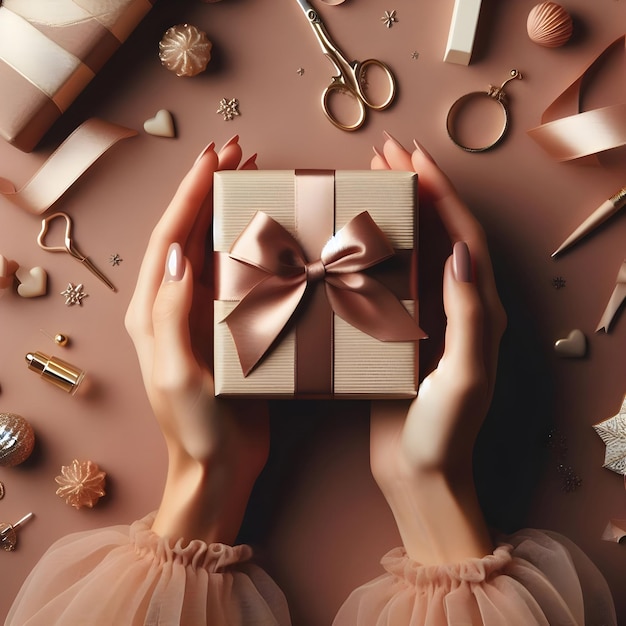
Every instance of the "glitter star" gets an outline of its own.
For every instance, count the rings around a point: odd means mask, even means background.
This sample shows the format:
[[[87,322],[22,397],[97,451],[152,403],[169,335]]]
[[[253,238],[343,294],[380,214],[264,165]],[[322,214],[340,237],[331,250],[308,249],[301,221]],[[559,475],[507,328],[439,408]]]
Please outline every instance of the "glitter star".
[[[566,281],[563,277],[559,276],[558,276],[552,279],[552,285],[556,290],[560,290],[566,286]]]
[[[67,288],[62,292],[59,293],[66,298],[65,303],[66,306],[72,306],[77,304],[82,306],[82,300],[89,296],[83,290],[83,284],[73,285],[70,281]]]
[[[222,114],[225,121],[230,121],[236,116],[241,115],[238,109],[239,103],[237,99],[233,98],[229,100],[224,98],[219,101],[219,107],[216,113]]]
[[[391,12],[385,10],[385,13],[381,20],[387,28],[391,28],[395,22],[399,22],[396,16],[396,10],[392,10]]]
[[[109,261],[112,266],[119,266],[120,264],[123,260],[120,256],[119,254],[115,253],[110,256]]]
[[[419,57],[419,52],[415,51],[413,51],[411,55],[411,57],[413,60],[417,60]]]
[[[305,71],[305,70],[301,67],[296,70],[297,74],[301,76],[303,75]]]

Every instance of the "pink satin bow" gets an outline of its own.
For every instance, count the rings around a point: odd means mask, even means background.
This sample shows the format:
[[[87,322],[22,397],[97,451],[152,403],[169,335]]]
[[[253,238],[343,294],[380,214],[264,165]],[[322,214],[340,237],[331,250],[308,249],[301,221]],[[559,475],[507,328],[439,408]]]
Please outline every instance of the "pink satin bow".
[[[381,283],[361,272],[395,255],[393,247],[368,213],[364,212],[357,215],[333,236],[321,251],[320,258],[310,263],[305,257],[300,245],[284,227],[268,215],[259,210],[233,244],[229,255],[246,266],[263,270],[268,274],[248,292],[225,320],[235,343],[244,375],[248,375],[263,357],[292,317],[302,300],[307,289],[317,282],[323,281],[328,302],[335,313],[355,328],[381,341],[411,341],[423,338],[425,334],[391,291]],[[320,341],[329,341],[328,337],[320,337]]]

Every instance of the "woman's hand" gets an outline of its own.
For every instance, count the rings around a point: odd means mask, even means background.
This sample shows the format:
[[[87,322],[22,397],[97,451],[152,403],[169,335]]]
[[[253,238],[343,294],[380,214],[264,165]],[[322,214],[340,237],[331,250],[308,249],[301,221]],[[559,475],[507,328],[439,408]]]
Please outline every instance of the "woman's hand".
[[[372,404],[371,465],[373,474],[392,509],[409,556],[423,563],[450,562],[473,556],[484,556],[492,547],[483,517],[476,498],[472,473],[472,453],[475,440],[491,402],[496,374],[499,343],[506,325],[506,317],[498,296],[484,232],[447,179],[428,154],[416,142],[416,149],[411,155],[388,135],[382,153],[377,152],[372,162],[372,169],[410,170],[419,172],[420,203],[434,205],[452,243],[453,251],[444,268],[443,299],[447,321],[444,352],[435,370],[423,380],[416,398],[411,403],[381,402]]]
[[[269,447],[267,403],[234,403],[215,398],[212,372],[213,322],[212,255],[205,259],[206,244],[211,238],[213,173],[219,169],[237,169],[243,155],[235,136],[217,154],[212,143],[205,149],[181,183],[174,197],[151,235],[126,317],[126,326],[136,349],[147,395],[164,436],[168,452],[168,473],[163,498],[152,529],[160,535],[232,543],[237,535],[252,487],[267,458]],[[239,167],[249,169],[257,168],[253,156]]]

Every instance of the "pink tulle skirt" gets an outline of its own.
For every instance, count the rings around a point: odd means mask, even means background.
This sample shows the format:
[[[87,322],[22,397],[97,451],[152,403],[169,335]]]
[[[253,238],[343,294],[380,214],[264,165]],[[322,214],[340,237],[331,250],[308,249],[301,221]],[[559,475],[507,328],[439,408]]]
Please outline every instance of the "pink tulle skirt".
[[[381,561],[386,572],[374,580],[361,586],[352,593],[337,614],[332,626],[585,626],[614,626],[616,622],[615,610],[608,585],[599,571],[573,543],[555,534],[525,529],[509,537],[494,550],[493,554],[450,565],[424,566],[410,559],[402,548],[393,549]]]
[[[130,525],[112,527],[70,535],[56,542],[42,558],[25,582],[8,615],[6,626],[198,626],[205,625],[228,626],[286,626],[291,623],[286,601],[281,591],[262,569],[248,562],[252,555],[251,547],[243,545],[233,547],[217,543],[210,544],[197,540],[185,545],[158,536],[150,529],[155,516],[151,515]]]

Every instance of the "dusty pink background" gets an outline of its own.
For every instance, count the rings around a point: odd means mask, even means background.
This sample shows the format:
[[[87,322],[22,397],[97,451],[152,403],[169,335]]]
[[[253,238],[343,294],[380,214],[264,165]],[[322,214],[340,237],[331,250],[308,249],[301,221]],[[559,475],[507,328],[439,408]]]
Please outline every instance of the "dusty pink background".
[[[511,322],[502,347],[502,364],[497,396],[476,455],[478,482],[490,523],[507,531],[526,525],[562,531],[582,546],[605,574],[617,599],[620,623],[626,622],[626,548],[599,539],[610,518],[626,518],[623,478],[602,468],[604,446],[590,426],[616,413],[625,392],[626,317],[620,314],[610,335],[593,334],[625,254],[626,220],[623,214],[561,260],[552,261],[548,254],[596,206],[625,183],[625,151],[617,151],[600,165],[555,164],[525,134],[538,123],[542,111],[607,43],[624,32],[626,0],[569,0],[566,5],[576,18],[576,36],[569,45],[552,51],[530,43],[524,25],[533,1],[484,1],[474,62],[468,67],[442,63],[453,0],[437,2],[348,0],[337,8],[316,3],[334,37],[349,55],[384,59],[395,71],[399,85],[398,101],[387,112],[371,115],[365,128],[351,135],[333,128],[321,114],[318,98],[332,70],[321,54],[295,1],[230,0],[208,5],[195,0],[161,1],[32,155],[0,143],[0,174],[23,184],[74,126],[93,114],[137,129],[161,107],[174,114],[179,136],[172,141],[143,134],[119,144],[56,205],[75,218],[76,241],[119,287],[114,295],[69,257],[42,252],[35,244],[39,221],[0,198],[0,252],[26,266],[42,265],[49,273],[49,295],[30,301],[8,293],[0,302],[0,410],[20,413],[35,426],[37,451],[26,465],[0,471],[7,495],[0,503],[0,521],[12,522],[31,510],[37,516],[20,534],[19,550],[0,554],[0,617],[4,616],[23,579],[50,543],[68,532],[131,521],[157,507],[164,471],[164,448],[143,391],[132,347],[122,323],[148,235],[182,176],[205,144],[214,139],[219,146],[237,132],[248,155],[258,150],[260,168],[366,168],[385,128],[407,145],[417,136],[446,170],[488,231],[501,292]],[[273,454],[244,527],[243,538],[258,545],[260,557],[288,593],[296,625],[325,626],[349,590],[380,572],[379,557],[398,542],[390,514],[368,475],[367,417],[364,405],[300,405],[276,405]],[[513,126],[504,144],[489,154],[462,153],[445,135],[446,108],[461,94],[501,83],[515,66],[526,78],[509,86]],[[155,51],[162,32],[185,20],[207,31],[215,46],[210,71],[194,79],[179,79],[161,67]],[[109,475],[109,495],[92,511],[74,511],[55,496],[54,476],[75,457],[96,461]],[[73,398],[40,381],[25,368],[24,354],[32,349],[56,354],[87,369],[94,388],[89,395]],[[546,434],[554,426],[568,439],[567,463],[583,478],[582,488],[564,494],[556,467],[559,460],[546,446]],[[591,107],[623,100],[623,57],[589,91]],[[554,355],[553,342],[578,327],[590,339],[587,358],[563,361]],[[69,282],[83,283],[89,296],[82,307],[66,307],[60,293]],[[239,98],[241,116],[228,123],[214,112],[221,98]],[[72,346],[59,349],[39,331],[69,333]],[[384,11],[396,9],[399,21],[389,30],[379,21]],[[556,275],[567,279],[565,289],[552,288]],[[124,261],[112,268],[107,258],[117,252]]]

